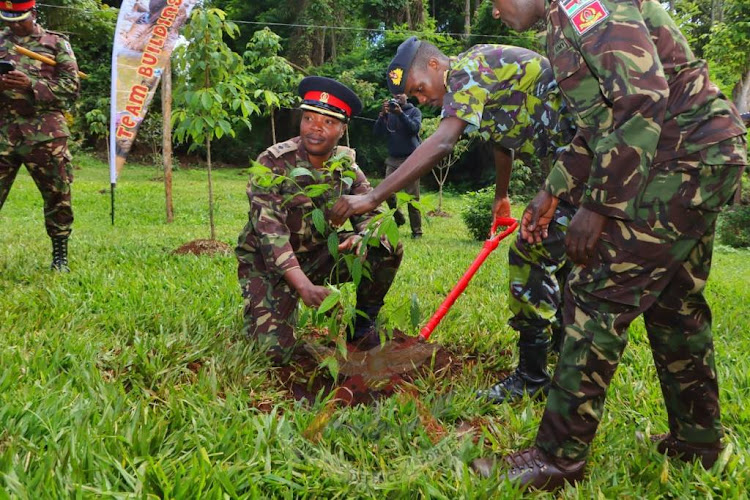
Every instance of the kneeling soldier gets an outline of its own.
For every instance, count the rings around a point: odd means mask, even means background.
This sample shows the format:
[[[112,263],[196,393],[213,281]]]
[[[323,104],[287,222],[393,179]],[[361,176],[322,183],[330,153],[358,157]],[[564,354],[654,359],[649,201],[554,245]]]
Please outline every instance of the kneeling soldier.
[[[258,163],[270,169],[277,182],[264,182],[259,176],[252,176],[247,189],[250,204],[249,221],[239,238],[236,254],[239,261],[238,275],[245,300],[244,313],[244,332],[263,343],[275,361],[281,361],[293,343],[298,298],[310,307],[318,307],[330,292],[323,284],[333,273],[340,282],[350,279],[346,265],[338,265],[326,242],[335,229],[327,220],[324,231],[319,231],[320,221],[316,227],[312,213],[318,208],[328,216],[328,208],[341,194],[364,194],[371,190],[369,182],[356,165],[354,150],[337,145],[346,131],[348,120],[363,109],[360,100],[349,88],[331,79],[320,77],[306,77],[300,84],[302,118],[299,136],[271,147],[259,156]],[[382,242],[376,246],[367,245],[367,260],[370,266],[370,276],[362,278],[357,290],[357,309],[367,316],[358,315],[348,339],[362,349],[380,344],[375,321],[401,261],[403,248]],[[358,251],[362,236],[371,220],[381,211],[375,210],[350,219],[355,232],[338,231],[339,251]],[[304,188],[326,183],[331,187],[321,194],[314,194]]]

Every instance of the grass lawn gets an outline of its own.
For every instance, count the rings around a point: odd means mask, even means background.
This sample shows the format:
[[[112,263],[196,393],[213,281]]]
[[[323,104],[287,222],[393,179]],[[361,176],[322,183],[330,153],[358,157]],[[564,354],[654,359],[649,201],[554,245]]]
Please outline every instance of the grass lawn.
[[[467,465],[476,457],[508,452],[532,444],[543,406],[539,401],[497,407],[477,402],[473,392],[491,383],[489,372],[515,367],[515,336],[507,323],[507,241],[492,255],[431,338],[457,351],[481,353],[480,360],[453,378],[426,377],[415,384],[417,398],[397,396],[370,407],[341,408],[333,413],[318,439],[307,439],[304,432],[325,409],[325,400],[309,405],[293,401],[278,387],[273,369],[239,336],[241,305],[234,256],[204,257],[171,255],[171,251],[189,240],[208,237],[206,171],[182,169],[174,175],[175,223],[165,225],[163,184],[152,166],[127,166],[117,189],[117,223],[109,225],[108,171],[103,163],[79,154],[74,189],[75,226],[70,245],[71,275],[49,273],[50,243],[44,231],[40,196],[26,171],[20,172],[0,217],[0,498],[149,498],[325,497],[408,498],[512,498],[520,495],[507,484],[477,477]],[[666,431],[666,416],[642,321],[633,324],[628,349],[613,382],[584,483],[561,491],[565,498],[746,498],[750,480],[750,314],[750,252],[717,248],[707,295],[712,306],[727,451],[712,471],[663,458],[641,436]],[[455,217],[428,221],[423,240],[411,241],[404,226],[405,259],[382,315],[395,326],[415,335],[414,327],[394,321],[416,293],[425,321],[478,253],[482,243],[470,241],[459,217],[461,198],[449,195],[446,208]],[[233,245],[246,219],[245,172],[226,169],[215,173],[217,238]]]

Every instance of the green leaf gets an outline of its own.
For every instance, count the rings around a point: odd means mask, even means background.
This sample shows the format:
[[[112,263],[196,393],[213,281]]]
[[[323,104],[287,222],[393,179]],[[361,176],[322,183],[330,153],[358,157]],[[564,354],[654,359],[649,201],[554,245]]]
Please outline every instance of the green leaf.
[[[341,296],[340,291],[334,288],[330,288],[331,292],[323,301],[317,310],[318,314],[324,314],[329,311],[337,305],[338,305]]]
[[[334,231],[328,237],[327,244],[329,252],[334,259],[337,259],[339,254],[338,246],[339,242],[338,233]]]
[[[326,227],[326,223],[324,214],[322,210],[317,208],[312,211],[311,215],[313,223],[316,229],[321,235],[325,233]]]
[[[289,175],[292,178],[300,177],[304,176],[308,176],[312,177],[313,176],[312,172],[308,169],[303,167],[297,167],[293,169],[292,169]]]
[[[211,109],[213,105],[211,97],[208,92],[202,92],[201,95],[201,104],[204,110],[209,110]]]
[[[324,183],[326,184],[312,184],[305,187],[305,193],[308,197],[313,198],[320,196],[330,190],[331,188],[330,184]]]
[[[337,379],[340,369],[338,359],[334,356],[327,356],[321,361],[320,366],[322,368],[327,368],[329,371],[333,380]]]
[[[385,220],[380,229],[380,232],[385,234],[391,246],[395,248],[398,244],[400,237],[398,227],[393,219],[389,218],[390,219]]]
[[[358,257],[353,260],[351,267],[351,272],[352,280],[355,284],[355,285],[359,286],[362,278],[362,273],[363,269],[362,265],[362,261]]]

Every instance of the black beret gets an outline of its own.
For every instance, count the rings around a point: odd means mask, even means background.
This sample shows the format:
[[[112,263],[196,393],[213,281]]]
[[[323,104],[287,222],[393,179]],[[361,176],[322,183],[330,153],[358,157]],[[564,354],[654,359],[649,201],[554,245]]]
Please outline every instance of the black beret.
[[[345,122],[361,112],[363,105],[359,98],[351,89],[337,81],[329,78],[316,76],[308,76],[301,81],[298,88],[298,93],[303,100],[300,109],[311,111],[331,116]]]
[[[395,56],[388,67],[387,80],[389,89],[392,94],[404,94],[406,82],[408,75],[410,69],[417,51],[421,43],[415,36],[413,36],[404,41],[398,48]]]

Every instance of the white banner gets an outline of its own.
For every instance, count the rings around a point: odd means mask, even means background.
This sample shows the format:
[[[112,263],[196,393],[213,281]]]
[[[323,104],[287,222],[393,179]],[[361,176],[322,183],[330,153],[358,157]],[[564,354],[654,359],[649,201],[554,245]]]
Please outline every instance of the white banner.
[[[121,5],[114,39],[112,59],[110,138],[110,182],[114,185],[152,100],[163,70],[168,61],[178,39],[180,28],[186,23],[191,10],[200,0],[124,0]]]

